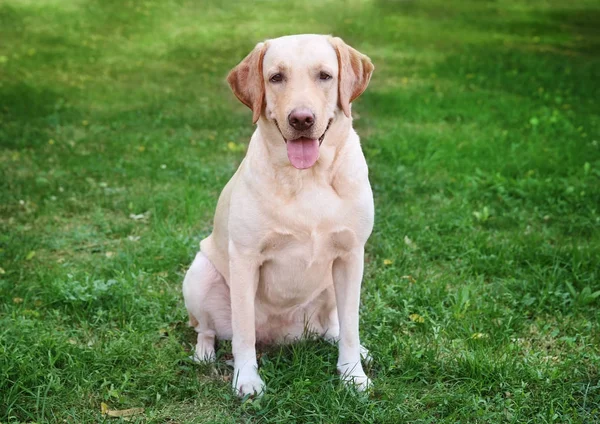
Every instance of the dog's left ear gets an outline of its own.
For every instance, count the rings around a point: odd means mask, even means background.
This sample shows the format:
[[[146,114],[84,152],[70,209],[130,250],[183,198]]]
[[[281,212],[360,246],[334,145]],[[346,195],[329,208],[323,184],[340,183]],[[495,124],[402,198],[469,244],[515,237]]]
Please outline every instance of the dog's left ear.
[[[263,60],[267,45],[264,43],[259,43],[235,68],[230,71],[227,80],[233,92],[239,100],[253,111],[253,123],[257,122],[261,115],[263,106],[265,93],[263,75]]]
[[[351,102],[361,95],[367,87],[371,77],[374,67],[369,57],[359,52],[345,43],[340,37],[330,37],[330,42],[336,51],[338,59],[339,72],[338,85],[338,99],[340,107],[346,116],[350,118],[350,106]]]

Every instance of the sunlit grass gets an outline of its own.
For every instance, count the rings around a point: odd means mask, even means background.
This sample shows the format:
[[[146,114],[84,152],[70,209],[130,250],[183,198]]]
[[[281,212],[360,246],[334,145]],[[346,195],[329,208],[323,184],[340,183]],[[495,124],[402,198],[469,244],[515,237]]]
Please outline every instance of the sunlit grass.
[[[600,411],[600,266],[600,140],[598,66],[600,9],[595,1],[404,1],[298,2],[86,1],[3,1],[0,9],[0,422],[94,422],[102,420],[102,402],[111,410],[144,407],[134,422],[423,422],[597,422]],[[361,309],[361,337],[376,359],[369,371],[376,389],[364,397],[342,388],[335,373],[336,349],[325,342],[309,340],[296,345],[262,349],[260,364],[269,392],[260,400],[241,402],[230,392],[229,343],[220,343],[216,368],[198,366],[188,360],[195,333],[188,327],[179,287],[184,271],[210,227],[218,194],[241,160],[252,129],[249,111],[235,100],[224,80],[226,73],[259,41],[268,37],[300,32],[335,33],[372,58],[377,67],[370,87],[354,106],[376,200],[376,226],[369,242]]]

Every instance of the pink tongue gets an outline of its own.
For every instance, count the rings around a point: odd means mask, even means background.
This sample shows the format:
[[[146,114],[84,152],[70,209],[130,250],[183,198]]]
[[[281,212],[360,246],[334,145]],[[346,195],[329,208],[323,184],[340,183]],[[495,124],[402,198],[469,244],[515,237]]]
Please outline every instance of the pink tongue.
[[[299,139],[287,141],[287,152],[289,160],[294,167],[298,169],[304,169],[309,168],[314,165],[319,156],[319,144],[317,139],[299,138]]]

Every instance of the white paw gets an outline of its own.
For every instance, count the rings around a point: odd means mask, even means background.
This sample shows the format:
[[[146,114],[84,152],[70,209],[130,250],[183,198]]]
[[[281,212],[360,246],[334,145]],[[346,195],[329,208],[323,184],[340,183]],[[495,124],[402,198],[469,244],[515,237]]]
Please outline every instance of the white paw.
[[[214,346],[206,344],[202,344],[198,343],[196,346],[194,354],[191,357],[192,360],[199,363],[212,362],[216,360],[216,354],[214,348]]]
[[[361,364],[347,364],[343,365],[338,365],[338,370],[341,379],[346,385],[354,387],[357,390],[361,392],[365,391],[372,387],[372,382],[366,375],[363,370]]]
[[[265,384],[258,374],[255,367],[248,366],[241,369],[234,369],[233,384],[234,391],[241,397],[248,395],[262,395],[265,389]]]

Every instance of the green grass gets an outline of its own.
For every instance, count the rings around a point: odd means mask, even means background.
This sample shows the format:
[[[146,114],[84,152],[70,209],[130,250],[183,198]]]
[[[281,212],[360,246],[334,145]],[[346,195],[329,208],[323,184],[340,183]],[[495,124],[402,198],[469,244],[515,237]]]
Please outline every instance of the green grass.
[[[101,402],[113,409],[145,407],[137,422],[501,423],[600,423],[600,29],[600,6],[596,0],[399,1],[299,2],[237,2],[66,0],[3,0],[0,5],[0,422],[101,422]],[[231,345],[221,342],[216,368],[197,366],[188,360],[195,333],[188,327],[179,285],[201,239],[209,233],[218,194],[239,163],[252,129],[250,112],[236,101],[223,80],[227,72],[261,39],[302,32],[334,33],[371,57],[377,67],[371,85],[353,107],[370,169],[376,204],[376,226],[368,245],[361,314],[361,338],[376,360],[370,371],[376,389],[366,397],[341,388],[335,373],[336,349],[321,340],[264,349],[259,363],[269,391],[261,400],[240,402],[230,391],[231,370],[224,364]]]

